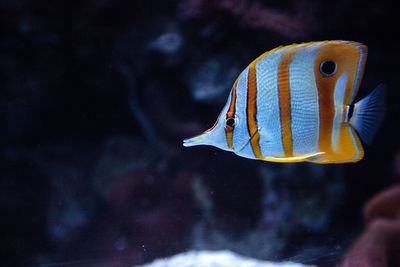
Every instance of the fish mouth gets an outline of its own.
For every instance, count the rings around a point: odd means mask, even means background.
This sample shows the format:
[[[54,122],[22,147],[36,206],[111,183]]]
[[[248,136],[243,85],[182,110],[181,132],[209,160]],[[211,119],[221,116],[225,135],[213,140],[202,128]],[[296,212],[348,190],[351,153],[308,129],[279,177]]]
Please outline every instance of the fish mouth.
[[[205,137],[206,131],[205,133],[197,135],[193,137],[184,139],[183,142],[183,146],[188,147],[200,145],[205,145],[207,144],[204,139],[205,139]]]

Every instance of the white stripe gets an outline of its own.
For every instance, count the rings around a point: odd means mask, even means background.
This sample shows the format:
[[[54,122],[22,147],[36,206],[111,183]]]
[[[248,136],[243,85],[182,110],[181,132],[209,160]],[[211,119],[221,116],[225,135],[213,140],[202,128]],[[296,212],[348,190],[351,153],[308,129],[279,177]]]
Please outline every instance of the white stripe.
[[[278,88],[278,71],[282,56],[288,49],[282,49],[267,55],[256,63],[255,69],[256,71],[257,97],[256,95],[257,103],[257,115],[256,115],[259,133],[259,143],[262,155],[267,158],[277,156],[283,156],[284,152],[282,142],[282,131],[281,127]]]
[[[310,154],[318,152],[319,128],[319,113],[318,92],[314,72],[314,64],[319,51],[319,44],[313,44],[305,47],[295,53],[289,66],[289,79],[291,110],[291,124],[293,148],[293,155],[301,155]]]

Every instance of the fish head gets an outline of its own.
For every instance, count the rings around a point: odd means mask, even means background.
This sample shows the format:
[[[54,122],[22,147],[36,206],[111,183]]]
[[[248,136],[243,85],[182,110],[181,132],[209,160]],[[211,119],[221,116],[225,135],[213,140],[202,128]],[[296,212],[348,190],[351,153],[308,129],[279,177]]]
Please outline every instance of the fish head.
[[[228,100],[217,119],[214,125],[203,133],[194,137],[185,139],[183,145],[186,147],[201,145],[206,145],[213,146],[219,148],[223,150],[235,152],[241,151],[244,146],[248,144],[250,140],[248,136],[240,133],[247,131],[246,121],[241,119],[238,111],[234,112],[230,109],[232,96],[232,90],[228,99]]]

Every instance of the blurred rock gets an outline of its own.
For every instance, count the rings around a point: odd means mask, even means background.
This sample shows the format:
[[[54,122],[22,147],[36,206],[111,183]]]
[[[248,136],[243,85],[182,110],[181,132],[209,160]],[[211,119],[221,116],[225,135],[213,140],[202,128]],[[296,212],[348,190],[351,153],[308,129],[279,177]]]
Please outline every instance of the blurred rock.
[[[34,159],[37,165],[50,177],[51,185],[51,191],[48,195],[50,200],[46,207],[47,211],[46,220],[50,239],[52,240],[54,246],[62,246],[71,241],[76,239],[81,233],[82,228],[87,225],[95,213],[97,202],[96,192],[92,189],[89,174],[92,168],[96,158],[96,154],[95,150],[91,145],[85,144],[81,144],[77,145],[78,142],[72,145],[67,143],[51,144],[37,146],[29,152]]]
[[[285,262],[277,263],[257,260],[246,257],[244,257],[230,251],[191,251],[176,255],[167,259],[160,259],[156,260],[150,264],[142,265],[142,267],[177,267],[175,266],[184,267],[232,267],[236,266],[257,267],[301,267],[312,266],[310,265],[304,265],[299,263]]]
[[[264,183],[263,212],[263,217],[261,223],[265,228],[272,228],[285,226],[287,231],[290,229],[296,230],[299,226],[304,227],[307,231],[312,232],[324,231],[328,225],[330,218],[330,213],[336,208],[339,203],[338,198],[343,194],[344,186],[344,182],[341,176],[341,168],[337,167],[333,168],[328,166],[309,164],[290,164],[275,166],[261,166],[260,173]]]
[[[142,263],[156,257],[166,256],[180,251],[186,247],[188,242],[187,237],[193,222],[192,174],[184,169],[171,168],[172,164],[167,163],[168,158],[162,158],[144,143],[135,138],[124,136],[114,136],[105,141],[98,153],[90,176],[87,180],[99,197],[97,211],[94,217],[86,217],[85,224],[80,226],[80,230],[85,233],[79,237],[69,241],[68,245],[63,250],[63,256],[65,260],[90,257],[96,259],[96,266],[110,266]]]
[[[242,254],[257,258],[272,259],[276,258],[281,259],[285,258],[285,249],[289,248],[291,242],[296,242],[298,251],[303,250],[304,254],[289,255],[306,262],[325,257],[330,257],[332,249],[320,249],[327,240],[322,240],[312,245],[306,241],[309,235],[324,232],[328,228],[332,213],[339,204],[340,197],[343,193],[344,186],[340,167],[330,167],[322,165],[306,164],[270,164],[258,165],[256,161],[242,161],[237,158],[229,157],[229,153],[218,155],[218,159],[209,162],[204,174],[203,180],[195,179],[194,191],[196,203],[200,210],[202,219],[195,224],[192,233],[192,247],[196,249],[230,249]]]
[[[219,98],[222,103],[222,100],[226,100],[235,80],[240,73],[240,69],[238,68],[231,62],[225,58],[218,56],[202,62],[191,71],[189,78],[189,84],[193,99],[197,101],[208,101]]]
[[[115,180],[116,179],[125,173],[140,169],[146,168],[150,162],[156,160],[158,156],[152,148],[141,140],[136,138],[130,138],[127,136],[113,136],[105,140],[97,157],[97,161],[95,165],[93,173],[92,186],[103,198],[107,199],[109,196],[109,190]]]
[[[161,35],[157,38],[149,43],[148,46],[151,49],[157,50],[163,53],[169,54],[170,53],[174,53],[178,52],[181,48],[183,43],[182,36],[177,33],[171,32],[167,33],[165,33]]]

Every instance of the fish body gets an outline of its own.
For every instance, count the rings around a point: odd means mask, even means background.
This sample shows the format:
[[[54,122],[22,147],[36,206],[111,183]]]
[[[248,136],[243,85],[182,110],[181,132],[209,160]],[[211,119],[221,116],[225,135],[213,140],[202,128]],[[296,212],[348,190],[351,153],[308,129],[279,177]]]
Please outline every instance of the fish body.
[[[348,41],[323,41],[289,45],[274,49],[261,55],[245,68],[234,83],[227,102],[213,127],[198,136],[184,140],[184,146],[211,145],[224,150],[232,151],[238,155],[246,158],[277,162],[296,162],[305,161],[317,163],[334,163],[357,162],[363,158],[364,152],[359,136],[366,142],[371,141],[383,119],[384,115],[385,86],[378,86],[370,95],[353,105],[363,75],[367,54],[367,47],[360,43]]]

